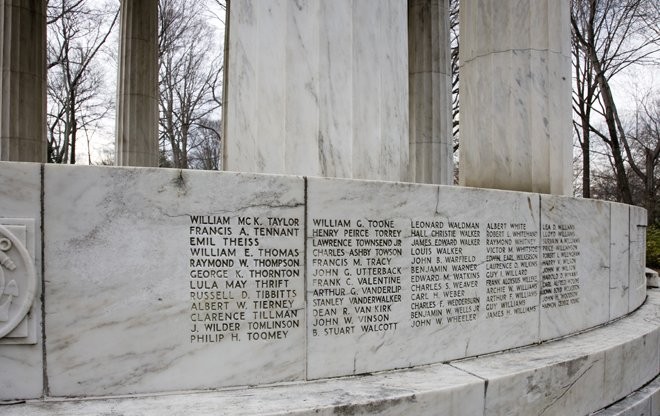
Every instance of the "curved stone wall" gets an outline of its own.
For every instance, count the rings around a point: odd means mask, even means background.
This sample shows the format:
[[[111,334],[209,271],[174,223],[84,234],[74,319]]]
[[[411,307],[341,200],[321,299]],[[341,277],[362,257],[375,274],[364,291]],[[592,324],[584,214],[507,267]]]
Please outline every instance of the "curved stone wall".
[[[605,202],[525,193],[466,188],[308,178],[307,183],[307,252],[308,374],[310,378],[345,375],[438,362],[492,352],[559,337],[607,322],[636,308],[644,300],[645,286],[637,261],[642,246],[636,243],[638,225],[643,225],[642,210]],[[632,275],[628,270],[628,263],[634,268]]]
[[[43,242],[43,262],[37,249],[34,268],[43,270],[44,332],[35,332],[35,345],[0,345],[0,379],[2,400],[46,396],[97,396],[215,388],[317,379],[436,363],[537,343],[600,325],[634,310],[644,301],[644,210],[619,204],[535,194],[413,184],[229,173],[130,168],[108,168],[6,163],[0,164],[0,217],[31,221],[37,234],[27,238]],[[32,318],[37,328],[42,321],[36,304]]]
[[[102,398],[58,400],[36,400],[1,407],[3,416],[134,414],[153,416],[217,415],[219,411],[228,415],[372,415],[446,415],[459,416],[514,415],[605,415],[609,416],[660,415],[660,380],[657,376],[660,370],[660,292],[652,289],[645,304],[633,313],[611,324],[555,341],[481,357],[396,371],[251,388],[231,388],[212,391]]]

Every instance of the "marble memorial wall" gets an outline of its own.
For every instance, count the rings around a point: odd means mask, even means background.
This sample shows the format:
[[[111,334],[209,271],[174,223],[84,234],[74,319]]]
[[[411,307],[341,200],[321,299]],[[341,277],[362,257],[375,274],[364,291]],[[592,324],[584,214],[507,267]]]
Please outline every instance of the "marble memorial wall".
[[[646,261],[646,242],[647,212],[643,208],[637,207],[630,207],[629,235],[630,241],[629,274],[629,283],[630,293],[629,302],[632,308],[641,303],[646,297],[646,281],[644,272]]]
[[[610,291],[609,295],[610,305],[610,319],[624,315],[629,308],[630,300],[629,275],[630,251],[630,213],[631,209],[628,205],[616,203],[618,204],[610,204],[610,258],[615,260],[610,262]],[[644,298],[646,294],[644,286]]]
[[[46,165],[44,230],[47,236],[46,307],[48,369],[51,392],[56,395],[121,394],[252,384],[301,379],[304,375],[304,189],[302,177],[208,174],[203,172],[148,169],[80,169]],[[77,187],[67,187],[66,183],[78,183]]]
[[[508,193],[446,187],[416,186],[387,183],[308,179],[307,243],[308,337],[308,376],[313,378],[356,373],[435,362],[532,343],[538,340],[539,266],[539,203],[537,195]]]
[[[40,193],[41,183],[41,168],[39,164],[25,163],[9,163],[5,162],[0,164],[0,226],[13,235],[13,239],[0,230],[0,240],[8,238],[12,244],[0,243],[3,260],[0,265],[0,273],[4,278],[4,286],[0,291],[0,303],[9,308],[5,311],[7,315],[0,319],[0,329],[15,324],[14,328],[8,337],[0,338],[0,400],[40,397],[43,393],[43,368],[42,309],[41,294],[42,280],[41,276],[42,258],[40,247],[42,246]],[[25,315],[26,319],[15,325],[20,300],[25,299],[28,280],[37,278],[32,309]],[[32,272],[25,257],[32,260],[33,265]],[[16,286],[12,285],[10,281],[16,281]],[[4,303],[11,301],[10,305]]]
[[[527,193],[430,185],[266,175],[127,168],[85,168],[49,165],[28,175],[34,183],[17,199],[23,206],[0,205],[6,212],[2,230],[28,225],[21,238],[44,243],[45,342],[37,332],[33,337],[35,362],[21,362],[15,350],[22,345],[0,345],[0,364],[39,368],[43,342],[50,396],[127,394],[269,383],[339,376],[434,363],[526,345],[594,327],[634,310],[644,301],[643,273],[644,211],[617,204]],[[13,164],[0,172],[0,190],[9,196],[12,184],[2,178],[22,172],[23,165]],[[17,220],[17,209],[36,214],[43,203],[43,214]],[[8,395],[34,397],[32,390],[22,387]],[[16,383],[0,376],[0,386]],[[37,281],[42,281],[37,258]]]
[[[541,225],[541,280],[543,284],[541,293],[540,339],[547,339],[565,335],[606,322],[609,318],[610,258],[609,230],[610,224],[610,204],[601,201],[541,195],[542,210]]]

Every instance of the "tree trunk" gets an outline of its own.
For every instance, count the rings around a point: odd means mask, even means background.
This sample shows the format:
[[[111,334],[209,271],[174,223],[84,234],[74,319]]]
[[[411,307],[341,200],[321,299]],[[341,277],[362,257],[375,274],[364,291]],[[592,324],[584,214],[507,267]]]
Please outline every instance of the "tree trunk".
[[[591,198],[590,186],[591,188],[590,179],[590,133],[589,120],[582,120],[583,139],[581,144],[582,152],[583,177],[582,180],[582,194],[584,198]]]
[[[592,65],[596,73],[596,80],[599,86],[605,110],[604,116],[606,121],[609,135],[609,143],[614,161],[614,165],[617,182],[617,187],[621,196],[622,203],[633,204],[632,195],[628,179],[626,173],[623,156],[616,123],[617,111],[608,81],[604,75],[601,64],[597,56],[594,48],[590,48],[589,53]]]
[[[71,104],[69,121],[70,127],[70,158],[69,163],[73,165],[76,163],[76,148],[77,132],[76,105],[76,94],[72,92],[70,99],[70,106]],[[76,86],[72,86],[72,91],[75,91]]]

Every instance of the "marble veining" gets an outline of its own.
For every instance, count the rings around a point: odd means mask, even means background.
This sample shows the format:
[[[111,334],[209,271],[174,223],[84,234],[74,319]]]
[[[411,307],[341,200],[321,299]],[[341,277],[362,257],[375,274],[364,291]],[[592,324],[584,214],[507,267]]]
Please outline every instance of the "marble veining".
[[[30,314],[28,324],[37,326],[32,331],[37,336],[32,345],[16,344],[9,340],[5,340],[0,343],[0,400],[31,399],[41,397],[43,393],[43,359],[41,325],[41,249],[41,235],[38,231],[41,226],[40,204],[41,168],[39,164],[3,162],[0,171],[0,222],[6,229],[19,224],[25,230],[25,246],[34,262],[33,266],[37,279],[36,295]],[[26,229],[26,224],[31,224]]]
[[[572,158],[570,99],[570,55],[568,1],[543,0],[531,3],[511,0],[496,3],[480,1],[468,2],[460,8],[461,32],[460,60],[461,64],[461,185],[565,195],[572,194],[572,172],[570,165]]]
[[[488,388],[486,393],[485,414],[506,414],[512,409],[516,409],[516,414],[526,415],[531,414],[555,415],[576,414],[589,414],[623,398],[655,378],[660,370],[658,356],[660,351],[657,304],[658,294],[654,293],[649,298],[652,303],[633,315],[610,325],[557,341],[496,355],[465,360],[451,364],[488,381]]]
[[[609,296],[610,306],[609,320],[627,314],[629,310],[629,283],[630,251],[630,213],[631,207],[623,204],[613,204],[610,205],[611,214],[610,235],[610,294]]]
[[[332,7],[320,0],[289,2],[278,0],[239,1],[230,8],[229,54],[227,60],[227,101],[225,105],[225,133],[227,148],[225,166],[228,170],[388,180],[404,180],[408,173],[408,138],[406,4],[395,0],[332,1]]]
[[[103,398],[90,400],[36,401],[6,407],[2,412],[8,416],[73,415],[128,413],[147,416],[164,414],[181,415],[192,413],[202,415],[217,414],[218,410],[237,415],[270,414],[324,415],[343,414],[382,414],[389,415],[410,414],[431,415],[444,414],[473,416],[494,414],[547,415],[586,414],[621,415],[657,414],[659,387],[657,361],[650,360],[653,355],[658,356],[659,340],[650,338],[658,335],[660,297],[656,291],[651,291],[648,303],[635,313],[611,325],[553,342],[487,356],[413,369],[353,377],[253,388],[229,389],[220,391],[133,397]],[[622,397],[623,392],[635,392],[615,404],[602,409]],[[629,372],[624,368],[622,359],[630,365]],[[619,377],[614,375],[623,369]]]
[[[48,383],[52,396],[132,394],[307,380],[430,364],[527,345],[594,327],[638,307],[646,296],[643,284],[628,285],[626,270],[641,268],[645,211],[618,204],[528,193],[402,183],[157,169],[56,166],[44,166],[44,212],[46,349]],[[40,220],[40,167],[9,164],[0,178],[0,191],[10,190],[14,183],[23,183],[22,198],[2,200],[5,212],[13,217],[33,212],[36,229]],[[602,350],[613,366],[643,357],[647,364],[656,357],[645,348],[657,342],[651,333],[624,349]],[[5,367],[41,372],[41,361],[16,362],[13,346],[0,345],[0,359]],[[13,398],[41,394],[43,383],[37,374],[19,388],[12,379],[5,386]],[[650,369],[641,364],[634,369],[618,368],[607,376],[619,374],[632,379]],[[216,316],[208,327],[201,319],[210,304]],[[219,230],[214,238],[204,236],[210,227]],[[192,300],[211,291],[217,298]],[[623,390],[611,389],[609,396],[623,395]],[[40,352],[40,345],[21,350]],[[242,307],[239,298],[255,302]],[[273,320],[289,327],[269,326]]]
[[[408,2],[409,83],[410,143],[410,175],[409,180],[420,183],[453,184],[454,171],[453,166],[452,120],[451,109],[451,80],[449,43],[449,21],[448,0],[424,0]]]
[[[304,377],[304,316],[303,279],[291,281],[286,306],[301,316],[300,327],[280,332],[278,341],[250,340],[247,326],[251,313],[235,327],[236,339],[192,338],[203,325],[205,313],[240,312],[235,301],[225,304],[225,300],[251,293],[250,302],[258,289],[238,276],[229,276],[234,285],[231,290],[226,278],[198,278],[189,270],[189,261],[202,261],[219,249],[246,251],[247,260],[258,249],[241,248],[234,243],[224,243],[221,236],[210,242],[202,236],[193,242],[191,214],[224,220],[283,217],[302,224],[303,202],[302,178],[227,174],[169,170],[89,168],[84,170],[59,166],[47,166],[45,174],[45,215],[46,255],[49,266],[46,272],[46,320],[49,387],[52,395],[104,395],[166,391],[176,389],[204,389],[224,386],[296,380]],[[255,238],[253,227],[245,227],[248,237],[238,237],[239,227],[234,226],[231,237],[244,238],[239,244],[253,244],[258,239],[260,248],[302,250],[302,240]],[[190,302],[192,293],[213,293],[215,297],[203,302]],[[192,243],[201,242],[204,255],[192,256]],[[212,322],[228,322],[228,318],[216,318]],[[76,181],[77,187],[63,186]]]
[[[538,259],[539,195],[444,187],[308,178],[307,244],[308,268],[308,378],[315,378],[352,374],[438,362],[538,342],[538,316],[539,276],[538,261],[515,273],[525,273],[525,284],[518,277],[518,287],[526,286],[529,298],[516,304],[520,311],[514,313],[513,302],[509,312],[500,309],[498,302],[514,298],[513,294],[487,301],[493,293],[501,294],[499,287],[505,274],[487,269],[487,224],[516,223],[534,236],[528,242],[529,258]],[[386,263],[401,270],[401,284],[393,286],[400,297],[384,314],[378,315],[378,306],[355,306],[360,296],[343,298],[342,305],[346,314],[341,313],[339,327],[323,317],[327,308],[313,306],[324,292],[323,267],[315,266],[315,258],[322,262],[326,256],[314,247],[323,242],[313,236],[320,228],[315,225],[319,219],[346,220],[354,228],[362,222],[381,220],[392,221],[394,234],[400,233],[402,251]],[[427,243],[427,239],[416,237],[417,229],[410,227],[413,222],[438,221],[458,227],[462,224],[478,224],[478,231],[468,232],[479,241],[478,245],[461,247],[460,256],[449,256],[446,246],[435,248],[417,246]],[[428,298],[417,295],[426,274],[414,262],[426,262],[427,255],[414,253],[426,253],[437,271],[447,266],[447,276],[427,289]],[[372,331],[366,320],[368,316],[388,316],[391,323],[380,326],[383,330]],[[410,318],[419,309],[432,308],[435,318],[427,320]],[[362,253],[353,256],[346,248],[349,267],[357,261],[366,266],[369,262]],[[363,287],[346,282],[342,287],[354,294],[368,294]],[[342,274],[360,282],[360,268],[349,268]],[[474,281],[455,270],[471,270],[480,277]],[[488,291],[487,276],[491,277],[497,292]],[[451,315],[437,315],[438,310],[453,309]],[[495,255],[493,265],[503,258]],[[478,298],[479,307],[472,303]],[[457,241],[460,232],[455,231]]]
[[[542,296],[541,321],[541,339],[549,339],[564,335],[607,322],[609,318],[610,278],[610,246],[609,242],[610,214],[609,204],[600,201],[541,195],[541,229],[544,245],[541,258],[553,264],[542,265],[542,280],[548,292]],[[568,247],[569,251],[577,254],[574,259],[569,257],[562,257],[559,247]]]
[[[646,210],[640,207],[630,206],[630,232],[629,230],[630,244],[629,279],[630,283],[629,290],[629,311],[635,310],[643,302],[646,297],[646,281],[644,272],[646,261],[646,239],[647,217]]]

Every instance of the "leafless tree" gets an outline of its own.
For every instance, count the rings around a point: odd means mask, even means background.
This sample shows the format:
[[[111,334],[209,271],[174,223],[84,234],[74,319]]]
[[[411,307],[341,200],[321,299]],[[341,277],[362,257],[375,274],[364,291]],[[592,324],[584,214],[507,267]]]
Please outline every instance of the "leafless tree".
[[[593,72],[590,59],[573,35],[572,38],[572,61],[574,78],[573,97],[573,112],[575,117],[573,122],[574,132],[580,148],[581,160],[581,182],[579,186],[582,192],[583,198],[591,198],[591,148],[592,144],[591,137],[591,131],[592,109],[597,101],[597,95],[598,89]]]
[[[219,120],[215,119],[204,119],[200,124],[200,128],[196,129],[192,132],[191,139],[192,144],[189,152],[189,156],[188,160],[190,168],[208,170],[222,170],[222,148],[223,142],[221,138],[221,124]]]
[[[629,165],[637,179],[641,203],[647,210],[649,224],[653,223],[656,217],[658,194],[660,183],[660,169],[658,165],[660,161],[660,96],[657,92],[653,95],[648,95],[638,101],[638,107],[630,131],[627,135],[628,140],[624,143]]]
[[[204,8],[204,2],[191,2],[183,0],[159,0],[159,37],[160,141],[167,154],[171,152],[172,166],[180,168],[193,167],[189,160],[189,151],[203,144],[195,142],[206,136],[206,130],[213,131],[213,127],[209,126],[210,115],[219,108],[219,100],[213,99],[218,96],[221,82],[221,48],[213,46],[215,31],[207,22],[208,16]]]
[[[227,7],[229,3],[229,0],[213,0],[214,5],[215,3],[216,8],[211,8],[211,13],[213,17],[220,21],[222,25],[226,25],[226,15]]]
[[[652,62],[653,57],[660,51],[658,33],[648,27],[660,24],[660,17],[652,4],[655,0],[571,0],[571,22],[574,46],[573,51],[573,62],[576,79],[576,91],[574,95],[574,108],[577,116],[575,128],[583,154],[583,195],[590,196],[590,154],[591,132],[609,146],[620,201],[630,204],[634,203],[629,179],[626,170],[625,149],[627,145],[626,133],[621,123],[619,113],[611,86],[611,80],[631,65],[638,65]],[[596,119],[603,119],[605,128],[601,128]]]
[[[89,142],[89,128],[104,117],[113,106],[104,94],[104,79],[101,66],[96,63],[118,18],[119,8],[118,2],[105,3],[100,9],[86,0],[50,0],[48,4],[48,84],[47,88],[48,94],[47,133],[48,137],[48,162],[76,164],[77,145],[82,131]]]

